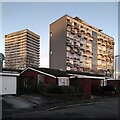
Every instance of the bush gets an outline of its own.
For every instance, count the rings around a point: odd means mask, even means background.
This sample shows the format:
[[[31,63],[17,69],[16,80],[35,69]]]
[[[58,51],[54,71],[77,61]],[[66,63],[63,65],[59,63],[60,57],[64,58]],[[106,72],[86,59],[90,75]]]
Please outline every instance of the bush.
[[[55,94],[69,94],[78,93],[81,92],[81,90],[77,90],[77,92],[76,92],[76,88],[72,86],[62,86],[50,85],[42,83],[39,83],[38,85],[37,92],[40,92],[38,93],[43,92]],[[79,91],[79,92],[78,92],[78,91]]]
[[[101,88],[99,89],[106,91],[114,91],[115,90],[114,86],[108,85],[106,86],[101,86]]]
[[[49,93],[60,94],[62,93],[62,89],[58,86],[50,86],[46,88],[45,92]]]

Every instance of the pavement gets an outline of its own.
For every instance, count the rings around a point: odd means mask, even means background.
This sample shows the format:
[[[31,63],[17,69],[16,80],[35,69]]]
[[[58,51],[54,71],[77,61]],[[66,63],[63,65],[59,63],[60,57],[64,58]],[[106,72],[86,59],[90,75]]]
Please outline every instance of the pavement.
[[[23,109],[27,108],[31,108],[35,105],[33,103],[29,102],[29,101],[24,99],[20,97],[12,96],[5,96],[4,98],[3,96],[3,101],[12,106],[12,108],[18,109],[22,109],[25,108]],[[4,106],[3,105],[3,107],[4,107]]]
[[[40,95],[23,95],[18,97],[14,96],[7,96],[3,97],[3,117],[15,117],[15,116],[19,117],[23,115],[23,117],[28,117],[32,115],[32,114],[36,114],[39,116],[32,116],[35,117],[40,117],[39,114],[44,117],[50,114],[50,117],[53,113],[57,118],[57,115],[59,116],[59,114],[56,114],[55,115],[54,111],[58,111],[61,110],[65,111],[65,109],[71,109],[73,111],[72,109],[75,109],[83,106],[95,106],[100,104],[102,107],[103,110],[107,108],[105,103],[107,103],[107,105],[110,101],[109,107],[112,102],[113,105],[112,101],[117,101],[117,98],[95,98],[94,96],[94,99],[87,100],[69,101],[61,100],[50,98],[45,97]],[[72,115],[78,114],[79,113],[75,113],[74,114],[75,110]],[[66,116],[61,113],[63,116],[64,117]],[[117,105],[117,103],[113,103],[116,105]],[[103,107],[102,105],[103,103],[104,105]],[[98,108],[100,107],[98,106],[97,106]],[[114,109],[117,111],[115,108]],[[69,112],[68,114],[70,114]]]

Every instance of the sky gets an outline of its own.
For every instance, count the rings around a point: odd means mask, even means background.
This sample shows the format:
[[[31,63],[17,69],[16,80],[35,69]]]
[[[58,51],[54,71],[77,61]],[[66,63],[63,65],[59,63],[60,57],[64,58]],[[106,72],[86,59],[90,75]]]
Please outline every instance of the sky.
[[[0,53],[1,51],[4,55],[4,35],[7,34],[24,29],[28,29],[40,35],[40,67],[49,67],[49,25],[56,20],[61,17],[67,14],[68,15],[72,17],[78,16],[80,18],[89,24],[103,30],[103,33],[107,34],[115,39],[115,56],[118,52],[118,11],[117,2],[55,2],[7,2],[3,2],[2,5],[2,34],[0,37],[1,42],[0,47]]]

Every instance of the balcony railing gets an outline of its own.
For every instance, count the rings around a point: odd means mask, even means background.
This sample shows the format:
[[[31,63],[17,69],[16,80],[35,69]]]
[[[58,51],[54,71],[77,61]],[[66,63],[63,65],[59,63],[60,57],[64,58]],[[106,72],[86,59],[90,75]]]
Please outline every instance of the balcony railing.
[[[82,63],[80,63],[80,67],[82,67],[83,69],[84,65],[83,63]]]
[[[67,21],[67,24],[71,26],[72,24],[72,22],[71,21]]]
[[[69,31],[70,33],[71,29],[72,28],[67,27],[67,31]]]
[[[87,64],[91,64],[91,60],[87,60],[86,62]]]
[[[79,25],[75,24],[77,25],[74,25],[75,28],[79,29]]]
[[[81,32],[78,32],[77,34],[80,38],[81,36]]]
[[[88,39],[88,36],[86,35],[84,35],[84,39]]]
[[[83,55],[84,56],[88,56],[85,52]]]
[[[91,37],[88,39],[91,41],[93,41],[93,38]]]
[[[83,28],[80,28],[81,32],[87,33],[85,32],[87,31]]]
[[[73,54],[76,52],[72,49],[70,49],[70,53]]]
[[[80,57],[81,54],[79,50],[77,53]]]
[[[81,46],[78,44],[74,44],[75,49],[76,48],[79,48]]]
[[[74,44],[69,41],[67,41],[67,46],[74,46],[72,45]]]
[[[92,36],[92,35],[91,31],[88,30],[87,33],[91,38]]]
[[[75,32],[75,30],[71,30],[71,34],[74,34]]]
[[[68,65],[66,66],[73,67],[73,63],[72,65],[70,62],[65,63]]]
[[[85,44],[85,42],[81,40],[80,42],[81,44]]]
[[[74,67],[79,68],[80,67],[77,62],[76,64],[75,62]]]

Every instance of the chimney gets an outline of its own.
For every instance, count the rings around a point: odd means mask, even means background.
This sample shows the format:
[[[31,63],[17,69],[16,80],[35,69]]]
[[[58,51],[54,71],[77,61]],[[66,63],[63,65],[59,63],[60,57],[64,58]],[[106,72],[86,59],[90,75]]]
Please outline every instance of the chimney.
[[[4,55],[1,53],[0,54],[0,72],[2,72],[3,66]]]

